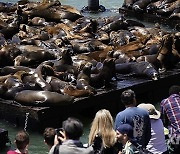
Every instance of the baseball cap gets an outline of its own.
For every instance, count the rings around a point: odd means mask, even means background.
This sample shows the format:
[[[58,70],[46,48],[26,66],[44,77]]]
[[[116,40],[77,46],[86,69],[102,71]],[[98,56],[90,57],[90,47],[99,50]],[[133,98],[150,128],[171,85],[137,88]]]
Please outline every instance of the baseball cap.
[[[122,134],[127,134],[128,137],[132,139],[134,138],[133,135],[133,127],[129,124],[120,124],[120,125],[116,130],[118,131]]]
[[[149,112],[149,117],[153,119],[159,119],[161,115],[159,111],[157,110],[156,109],[154,105],[147,103],[148,104],[143,103],[141,105],[140,103],[137,107],[145,109]]]

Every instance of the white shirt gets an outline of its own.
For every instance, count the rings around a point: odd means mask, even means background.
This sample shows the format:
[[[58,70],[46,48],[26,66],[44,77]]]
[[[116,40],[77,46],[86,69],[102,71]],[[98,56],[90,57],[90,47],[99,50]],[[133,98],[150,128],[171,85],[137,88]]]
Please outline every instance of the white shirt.
[[[147,146],[147,149],[154,154],[160,154],[166,151],[167,151],[167,147],[165,139],[164,131],[164,127],[161,119],[151,119],[151,138]]]

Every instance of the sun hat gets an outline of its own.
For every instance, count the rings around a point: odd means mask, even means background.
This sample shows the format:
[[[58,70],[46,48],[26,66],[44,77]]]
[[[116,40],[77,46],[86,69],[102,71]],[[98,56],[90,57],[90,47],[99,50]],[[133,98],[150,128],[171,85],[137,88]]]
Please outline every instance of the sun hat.
[[[154,105],[150,104],[146,103],[148,104],[143,103],[141,105],[140,103],[137,107],[145,109],[149,112],[149,117],[153,119],[159,119],[161,115],[159,111],[157,110],[156,109]]]
[[[132,139],[134,138],[133,135],[133,127],[129,124],[120,124],[118,128],[116,130],[120,132],[122,134],[127,134],[128,137]]]

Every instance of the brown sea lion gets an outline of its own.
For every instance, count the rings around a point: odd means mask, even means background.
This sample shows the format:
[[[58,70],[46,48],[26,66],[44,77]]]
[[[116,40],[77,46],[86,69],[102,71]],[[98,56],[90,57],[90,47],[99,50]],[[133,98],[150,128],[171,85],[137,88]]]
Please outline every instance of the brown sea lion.
[[[7,74],[9,75],[0,76],[0,83],[4,83],[5,80],[11,76],[11,74]]]
[[[19,71],[17,72],[13,75],[9,76],[4,82],[4,83],[8,90],[9,89],[13,87],[17,87],[23,85],[22,81],[22,77],[28,73],[24,71]]]
[[[46,78],[46,82],[47,82],[51,85],[52,91],[59,93],[65,94],[64,93],[64,89],[67,85],[71,84],[70,83],[59,79],[59,78],[53,76],[49,76]]]
[[[25,52],[21,54],[15,58],[14,59],[14,66],[28,66],[38,64],[46,60],[55,59],[55,55],[51,53],[46,50],[46,52],[44,49],[40,48],[38,49],[40,50],[28,52]]]
[[[0,49],[0,66],[3,67],[9,65],[11,65],[12,66],[14,62],[13,62],[15,57],[19,55],[21,52],[17,47],[12,44],[11,45],[9,44],[4,46]]]
[[[26,73],[27,75],[27,73],[23,71],[19,71],[17,72],[13,75],[12,75],[5,80],[4,82],[4,86],[5,86],[7,90],[4,94],[4,97],[7,99],[14,99],[15,94],[20,91],[27,89],[27,86],[23,84],[22,79],[22,78]]]
[[[36,69],[29,68],[31,67],[19,66],[6,66],[2,68],[0,72],[1,75],[7,75],[12,73],[13,74],[19,71],[24,71],[28,73],[29,74],[33,74],[35,70]]]
[[[160,62],[162,67],[162,71],[166,71],[165,70],[173,67],[174,66],[173,61],[172,47],[173,43],[173,38],[172,34],[166,34],[168,35],[164,35],[162,39],[162,44],[159,50],[157,58]]]
[[[55,92],[45,91],[26,90],[24,90],[16,94],[15,99],[15,100],[23,105],[32,106],[61,106],[68,105],[72,103],[74,99],[74,97],[67,95],[63,95]]]
[[[90,77],[92,65],[91,63],[87,63],[84,67],[82,71],[81,71],[77,77],[76,84],[77,82],[76,86],[78,89],[82,89],[91,91],[92,93],[96,93],[95,89],[91,86],[90,85]]]
[[[103,67],[102,68],[98,74],[91,74],[90,79],[90,85],[94,87],[101,87],[103,86],[108,87],[110,86],[110,82],[114,76],[117,79],[115,71],[115,62],[113,58],[110,59],[105,59],[103,63]]]
[[[89,96],[94,94],[91,90],[79,89],[78,90],[75,86],[71,85],[67,85],[66,87],[65,85],[64,92],[65,93],[71,96],[78,97],[84,97]]]
[[[52,67],[48,65],[44,64],[40,64],[35,70],[35,71],[32,75],[24,77],[23,81],[24,83],[28,83],[37,84],[39,87],[40,88],[44,90],[51,91],[51,89],[52,89],[50,84],[47,82],[46,81],[46,77],[49,76],[54,76],[54,71]]]

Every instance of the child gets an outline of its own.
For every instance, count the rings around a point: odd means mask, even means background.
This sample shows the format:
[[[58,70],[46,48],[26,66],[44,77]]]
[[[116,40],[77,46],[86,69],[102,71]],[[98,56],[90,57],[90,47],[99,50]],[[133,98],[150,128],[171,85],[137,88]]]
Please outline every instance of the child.
[[[29,135],[26,131],[22,130],[20,131],[16,134],[16,135],[14,143],[15,143],[16,147],[16,149],[14,150],[10,150],[6,153],[9,154],[28,154],[28,148],[27,150],[29,143]]]

